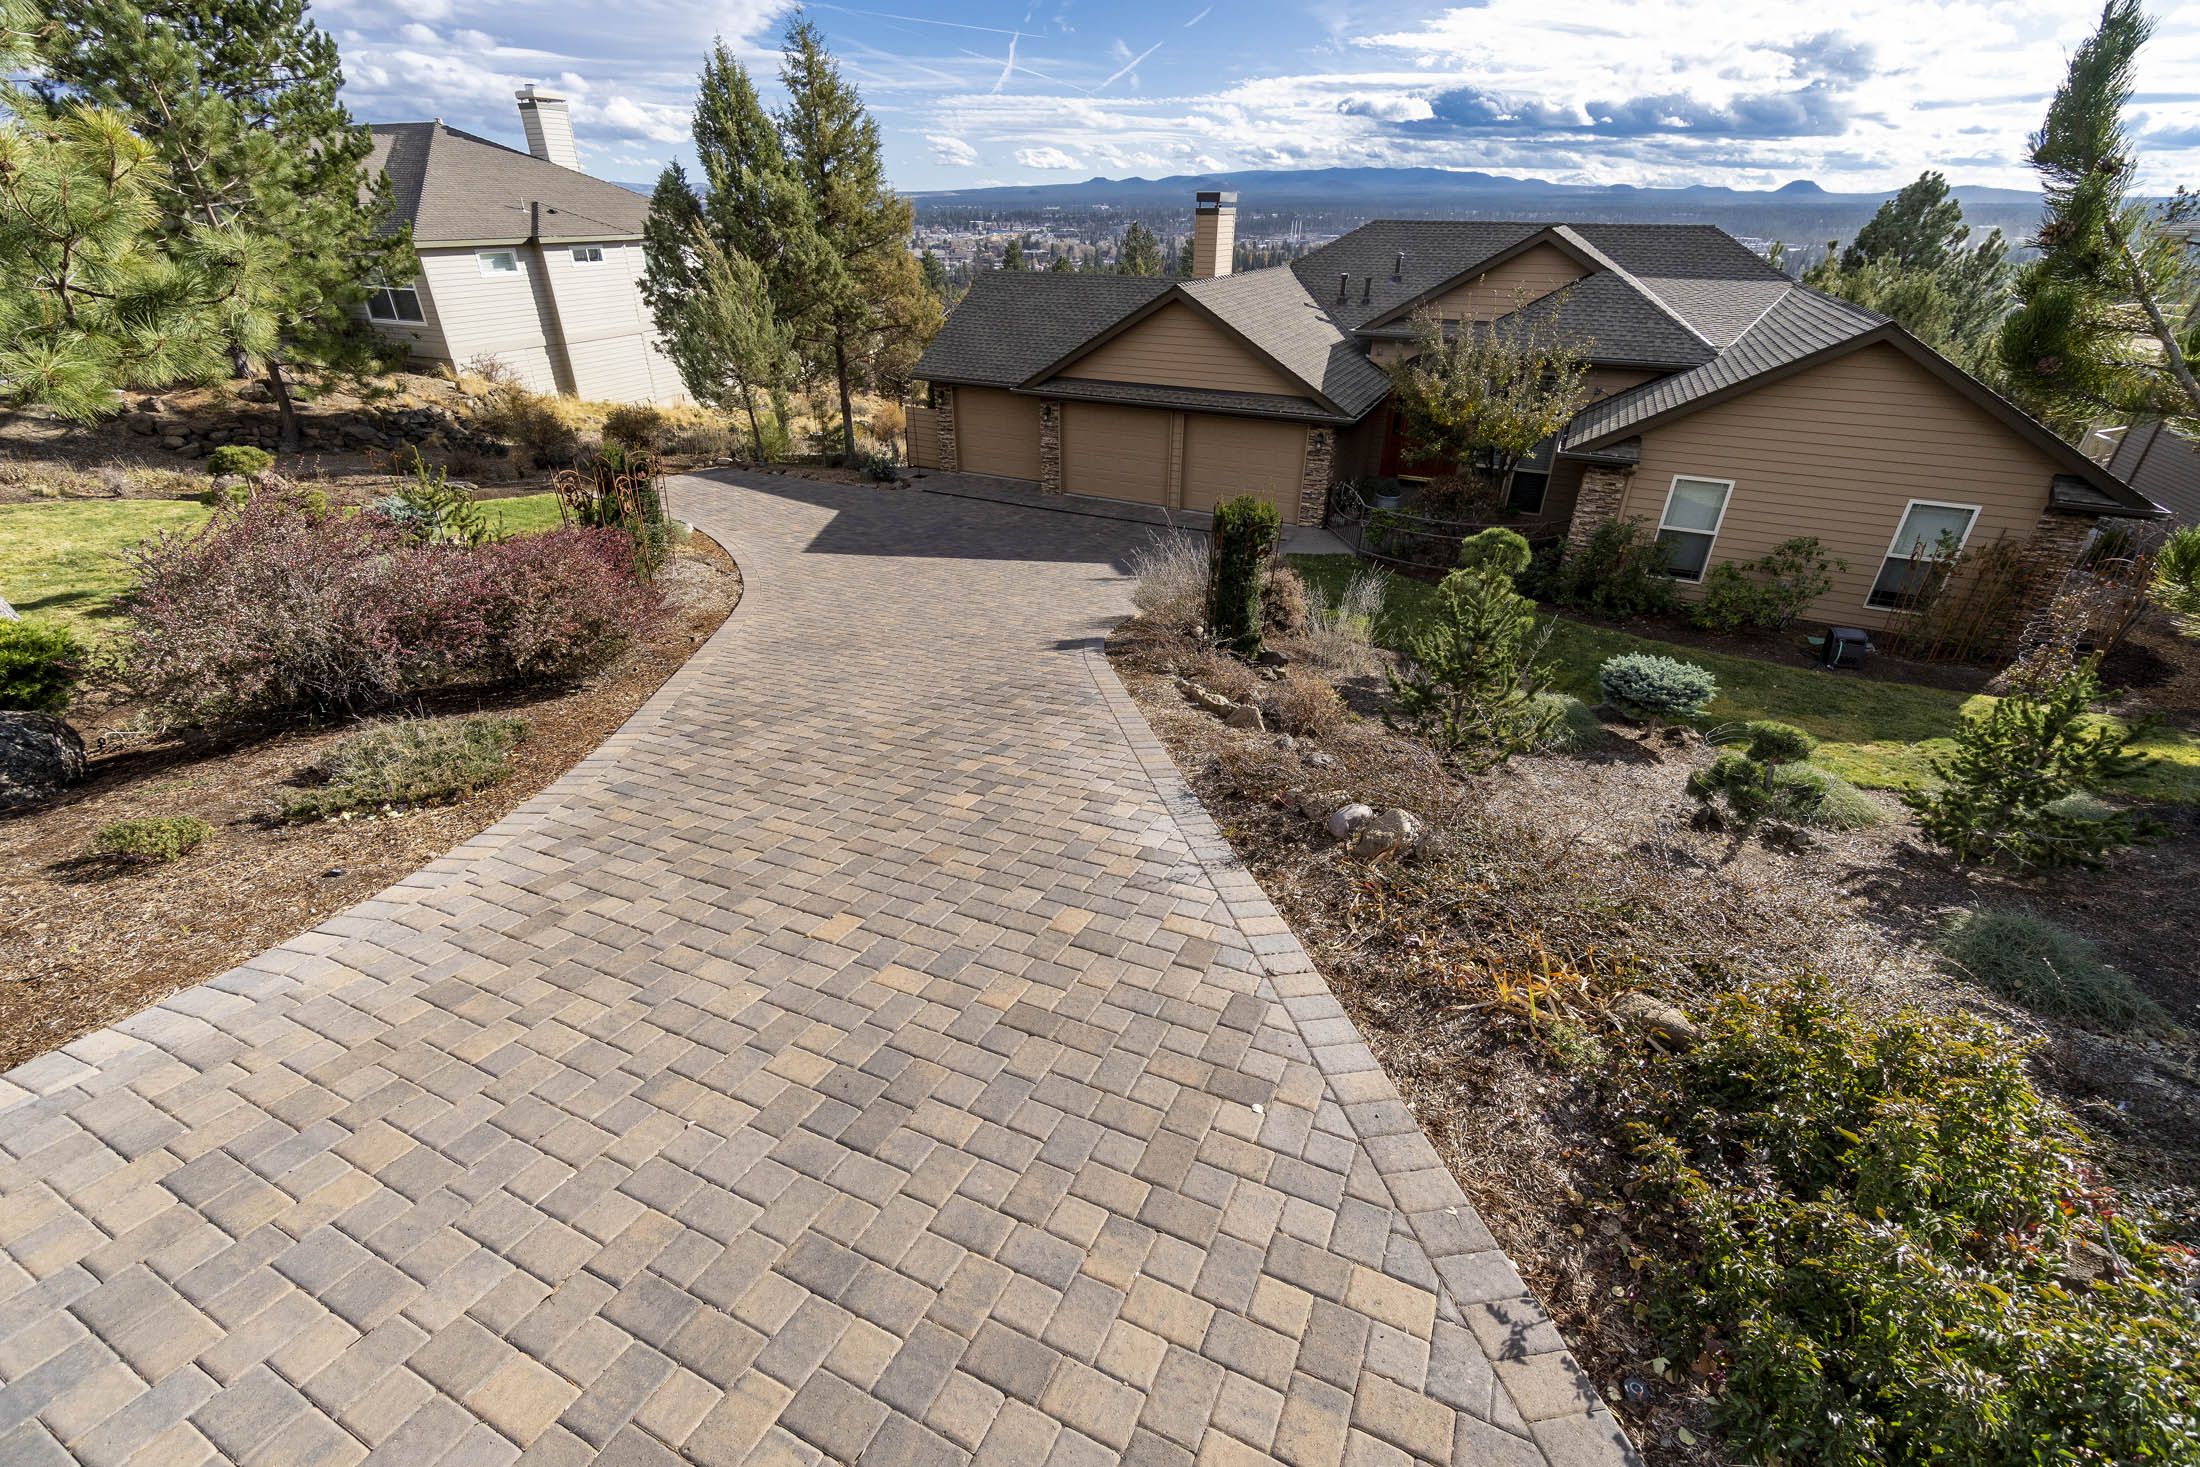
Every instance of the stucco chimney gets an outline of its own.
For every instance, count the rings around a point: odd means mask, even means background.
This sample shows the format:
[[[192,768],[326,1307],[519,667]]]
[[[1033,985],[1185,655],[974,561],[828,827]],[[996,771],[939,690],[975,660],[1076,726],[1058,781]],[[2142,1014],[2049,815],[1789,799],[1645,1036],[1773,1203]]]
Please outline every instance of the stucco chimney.
[[[1231,274],[1234,255],[1236,192],[1202,191],[1195,195],[1193,275],[1198,278],[1209,278]]]
[[[530,153],[535,157],[574,171],[581,171],[566,100],[529,84],[515,93]]]

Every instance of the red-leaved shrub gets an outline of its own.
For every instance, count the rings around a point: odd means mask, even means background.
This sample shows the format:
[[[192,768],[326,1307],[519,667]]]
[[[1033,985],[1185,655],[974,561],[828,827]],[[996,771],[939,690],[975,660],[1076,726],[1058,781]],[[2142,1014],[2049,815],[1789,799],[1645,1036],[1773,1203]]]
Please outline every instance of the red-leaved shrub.
[[[466,680],[543,680],[574,676],[613,658],[652,625],[662,602],[632,571],[630,546],[617,532],[568,530],[479,548],[420,544],[379,515],[343,513],[313,520],[280,496],[254,495],[242,505],[221,506],[207,526],[192,535],[161,534],[122,553],[138,584],[120,602],[131,623],[112,662],[115,681],[171,722],[218,722],[297,710],[350,713],[387,705],[421,689]]]
[[[478,616],[485,631],[474,671],[492,680],[540,681],[569,679],[607,664],[659,621],[663,603],[657,588],[636,579],[633,547],[625,534],[615,529],[572,527],[481,546],[473,552],[471,613]]]

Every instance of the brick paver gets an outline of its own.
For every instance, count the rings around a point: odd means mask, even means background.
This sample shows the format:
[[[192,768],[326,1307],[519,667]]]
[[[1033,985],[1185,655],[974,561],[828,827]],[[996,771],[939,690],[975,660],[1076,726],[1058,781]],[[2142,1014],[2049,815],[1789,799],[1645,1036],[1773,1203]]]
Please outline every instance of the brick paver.
[[[1197,804],[1095,648],[1128,601],[1120,563],[1144,527],[950,497],[728,476],[680,481],[676,502],[738,555],[747,595],[724,629],[604,748],[495,828],[378,897],[227,974],[0,1078],[0,1461],[191,1464],[939,1463],[1620,1462],[1633,1453],[1294,941]]]

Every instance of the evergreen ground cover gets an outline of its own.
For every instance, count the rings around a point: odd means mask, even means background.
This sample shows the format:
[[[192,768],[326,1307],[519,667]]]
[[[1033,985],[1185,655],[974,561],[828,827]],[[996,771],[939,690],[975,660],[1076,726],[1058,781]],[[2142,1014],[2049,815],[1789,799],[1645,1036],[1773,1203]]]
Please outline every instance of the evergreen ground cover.
[[[1864,678],[1672,644],[1552,616],[1552,636],[1542,655],[1556,666],[1553,689],[1594,703],[1602,701],[1596,674],[1605,660],[1621,653],[1643,652],[1673,657],[1703,666],[1717,677],[1720,693],[1704,712],[1703,722],[1717,724],[1771,718],[1797,725],[1822,740],[1811,761],[1867,789],[1916,789],[1930,781],[1929,758],[1953,752],[1952,734],[1966,714],[1984,711],[1995,701],[1988,696]],[[2132,747],[2157,761],[2117,790],[2134,797],[2200,805],[2200,740],[2166,725],[2143,734]],[[1379,645],[1395,647],[1429,613],[1435,588],[1411,579],[1383,573],[1386,593],[1373,635]],[[1290,563],[1317,594],[1332,597],[1367,566],[1350,555],[1288,556]]]

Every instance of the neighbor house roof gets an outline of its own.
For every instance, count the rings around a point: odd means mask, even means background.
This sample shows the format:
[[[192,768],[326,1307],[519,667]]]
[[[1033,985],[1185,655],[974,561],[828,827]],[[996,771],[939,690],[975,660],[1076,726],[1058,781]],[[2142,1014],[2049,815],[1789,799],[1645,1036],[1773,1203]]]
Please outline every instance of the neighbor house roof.
[[[1886,317],[1854,304],[1793,283],[1716,359],[1689,371],[1662,378],[1590,405],[1574,417],[1565,433],[1562,451],[1571,456],[1595,458],[1649,429],[1869,345],[1886,344],[1905,354],[2063,465],[2051,500],[2057,507],[2111,515],[2155,517],[2159,508],[2041,424]]]
[[[921,356],[913,374],[921,379],[1012,388],[1172,288],[1167,279],[1072,272],[989,271],[978,274]]]
[[[1588,342],[1591,360],[1604,364],[1683,369],[1707,362],[1718,354],[1712,345],[1636,284],[1612,271],[1599,271],[1558,292],[1556,326],[1562,338]],[[1361,334],[1380,339],[1410,340],[1418,336],[1421,327],[1408,316],[1369,329]],[[1549,309],[1540,302],[1533,302],[1501,320]]]
[[[398,219],[411,224],[414,243],[420,246],[626,239],[641,237],[650,199],[628,189],[435,122],[375,124],[370,167],[390,177]]]

